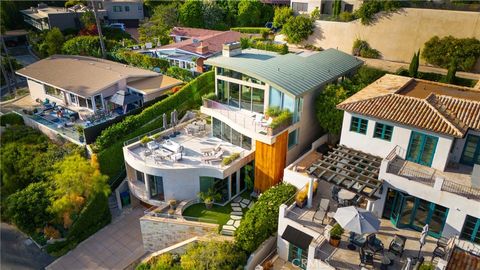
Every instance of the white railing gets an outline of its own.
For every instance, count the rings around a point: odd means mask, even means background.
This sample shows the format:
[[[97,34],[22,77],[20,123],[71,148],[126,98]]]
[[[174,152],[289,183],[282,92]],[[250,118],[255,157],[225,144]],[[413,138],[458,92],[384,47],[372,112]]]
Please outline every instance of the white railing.
[[[248,115],[240,109],[229,106],[216,101],[211,100],[207,99],[204,99],[204,107],[215,110],[219,112],[233,122],[242,127],[248,130],[252,130],[256,133],[264,132],[266,135],[267,131],[267,127],[262,127],[261,124],[255,121],[255,115],[258,113],[253,113],[250,115]]]

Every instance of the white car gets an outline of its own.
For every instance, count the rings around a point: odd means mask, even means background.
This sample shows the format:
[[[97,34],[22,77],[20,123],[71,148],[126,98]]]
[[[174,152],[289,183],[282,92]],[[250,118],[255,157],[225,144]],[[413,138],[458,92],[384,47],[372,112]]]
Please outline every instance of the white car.
[[[125,27],[124,23],[113,23],[108,26],[108,27],[112,28],[121,29],[123,31],[125,31]]]

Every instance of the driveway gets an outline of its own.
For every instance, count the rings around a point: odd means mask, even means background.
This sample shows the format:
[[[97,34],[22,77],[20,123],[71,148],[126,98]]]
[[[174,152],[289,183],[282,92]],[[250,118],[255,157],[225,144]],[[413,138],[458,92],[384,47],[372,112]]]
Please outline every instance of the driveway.
[[[49,270],[66,269],[123,269],[142,256],[146,253],[143,247],[139,218],[143,215],[143,208],[139,207],[132,209],[125,209],[120,217],[116,218],[113,222],[90,237],[81,243],[74,249],[65,255],[59,258],[45,268]]]
[[[42,269],[55,259],[41,250],[25,235],[16,229],[15,227],[5,223],[1,223],[1,259],[0,268],[3,270],[13,270]]]

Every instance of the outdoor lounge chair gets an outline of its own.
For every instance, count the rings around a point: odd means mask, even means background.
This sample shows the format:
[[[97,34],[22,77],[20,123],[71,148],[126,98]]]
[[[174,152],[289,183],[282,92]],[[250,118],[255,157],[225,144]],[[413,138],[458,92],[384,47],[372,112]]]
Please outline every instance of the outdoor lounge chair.
[[[200,149],[200,150],[202,154],[202,155],[206,156],[207,155],[212,155],[220,151],[221,149],[221,144],[219,143],[213,148],[206,148]]]
[[[374,233],[371,234],[366,237],[367,241],[367,246],[371,251],[375,253],[381,251],[383,251],[384,247],[383,243],[378,239]]]
[[[212,156],[204,156],[201,158],[202,162],[207,163],[209,163],[216,160],[221,159],[221,155],[222,156],[224,152],[221,150],[219,151],[214,155]]]
[[[362,248],[364,247],[366,243],[366,239],[361,235],[354,233],[355,232],[350,232],[349,241],[351,244],[360,248]]]
[[[360,262],[360,266],[371,265],[373,266],[374,264],[374,254],[369,251],[370,250],[365,250],[364,248],[360,248],[359,252]]]
[[[398,235],[395,235],[389,246],[389,252],[390,252],[401,257],[402,257],[406,241],[406,237]]]

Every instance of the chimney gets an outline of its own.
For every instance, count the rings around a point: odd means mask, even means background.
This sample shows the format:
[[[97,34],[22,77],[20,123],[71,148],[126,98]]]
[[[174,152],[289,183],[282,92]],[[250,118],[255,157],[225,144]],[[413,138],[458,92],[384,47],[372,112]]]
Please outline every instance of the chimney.
[[[223,44],[223,46],[222,55],[226,57],[232,57],[241,54],[241,46],[240,42],[234,42],[230,43],[227,43]]]
[[[203,43],[202,41],[198,47],[196,47],[196,53],[203,55],[208,53],[208,48],[207,44],[205,47],[203,44]]]

